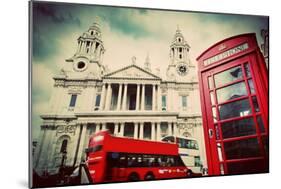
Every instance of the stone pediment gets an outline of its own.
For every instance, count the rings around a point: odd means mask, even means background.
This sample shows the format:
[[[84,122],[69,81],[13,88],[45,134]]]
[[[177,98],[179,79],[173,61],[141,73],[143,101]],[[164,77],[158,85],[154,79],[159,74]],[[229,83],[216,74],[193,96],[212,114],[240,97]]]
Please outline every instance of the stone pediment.
[[[103,77],[106,78],[117,78],[134,79],[151,79],[155,80],[161,79],[161,78],[144,69],[139,67],[135,65],[131,65],[129,66],[128,66],[110,73],[107,74]]]

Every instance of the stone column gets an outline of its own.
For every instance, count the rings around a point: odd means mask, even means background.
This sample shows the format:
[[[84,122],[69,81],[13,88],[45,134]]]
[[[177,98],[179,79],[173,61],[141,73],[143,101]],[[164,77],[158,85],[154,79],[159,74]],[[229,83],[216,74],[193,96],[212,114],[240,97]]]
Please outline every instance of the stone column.
[[[108,89],[110,89],[108,103],[108,110],[111,110],[112,96],[112,86],[110,83],[110,88]]]
[[[168,135],[172,135],[172,123],[170,122],[168,122]]]
[[[138,137],[138,124],[136,121],[134,124],[134,139],[137,139]]]
[[[118,96],[117,105],[117,110],[120,110],[121,105],[121,101],[122,89],[122,84],[119,84]]]
[[[140,124],[140,134],[139,138],[142,139],[143,139],[144,135],[143,137],[144,133],[144,124],[142,121]]]
[[[86,41],[83,41],[82,46],[82,52],[85,53],[86,45]]]
[[[77,52],[75,53],[79,53],[80,47],[80,43],[81,41],[79,39],[77,47]]]
[[[102,130],[105,131],[106,129],[106,122],[102,123]]]
[[[157,101],[157,107],[158,111],[161,111],[162,109],[162,101],[161,97],[162,99],[161,92],[160,83],[157,88],[157,99],[158,103]]]
[[[128,84],[124,84],[124,88],[123,101],[122,110],[126,110],[127,100],[127,88]]]
[[[139,106],[140,102],[139,103],[140,99],[140,84],[137,84],[137,88],[136,101],[136,110],[139,110]]]
[[[95,133],[96,133],[100,131],[100,123],[96,123],[95,125],[96,125]]]
[[[100,104],[100,108],[98,109],[103,110],[105,98],[105,92],[106,88],[105,84],[106,86],[105,82],[102,87],[101,98]]]
[[[142,90],[141,103],[141,110],[143,111],[145,108],[145,84],[142,84]]]
[[[89,52],[94,53],[96,44],[96,41],[93,41],[92,44],[91,51]]]
[[[110,109],[111,99],[111,92],[112,92],[111,88],[111,84],[109,83],[108,83],[107,91],[105,105],[105,110],[109,110]]]
[[[85,140],[82,139],[85,139],[86,136],[85,136],[87,129],[87,124],[83,124],[82,129],[80,144],[78,144],[79,146],[79,151],[77,155],[77,158],[76,165],[80,163],[82,159],[84,152],[84,144]]]
[[[123,121],[120,125],[120,131],[119,136],[123,136],[122,137],[124,136],[124,131],[125,123]]]
[[[117,136],[118,135],[118,131],[119,123],[115,123],[114,130],[114,135]]]
[[[153,140],[154,142],[155,138],[155,127],[156,123],[154,122],[155,123],[151,123],[151,140]]]
[[[92,50],[94,42],[92,41],[90,44],[89,52],[87,53],[91,54],[92,52]]]
[[[79,51],[81,54],[83,50],[83,46],[84,42],[82,40],[80,43],[80,47]]]
[[[48,158],[47,163],[48,167],[51,167],[52,165],[52,161],[54,158],[55,148],[52,148],[55,146],[51,145],[49,147],[48,145],[47,154],[47,160]],[[53,142],[56,135],[56,131],[53,127],[50,131],[51,132],[51,136],[47,138],[49,139],[47,140],[50,140],[50,144],[52,144],[52,142]],[[66,163],[67,165],[67,160]]]
[[[79,48],[79,53],[81,53],[82,49],[82,47],[83,41],[80,41]]]
[[[161,131],[160,122],[155,123],[157,124],[156,138],[157,141],[160,141],[161,139]]]
[[[179,135],[178,130],[178,126],[176,122],[173,123],[174,127],[174,132],[173,132],[175,136],[178,136]]]
[[[156,89],[156,85],[154,84],[151,86],[153,87],[152,94],[152,110],[155,111],[156,101],[156,97],[155,99],[156,96],[155,91],[156,91],[155,87]]]

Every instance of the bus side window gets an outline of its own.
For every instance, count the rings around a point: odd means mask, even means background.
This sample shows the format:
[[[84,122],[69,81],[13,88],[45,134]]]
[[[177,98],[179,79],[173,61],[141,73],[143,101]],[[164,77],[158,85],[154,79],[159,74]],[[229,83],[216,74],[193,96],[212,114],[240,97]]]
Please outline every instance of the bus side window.
[[[142,155],[138,154],[128,154],[128,159],[127,163],[128,167],[143,167],[143,159]]]
[[[127,164],[128,167],[133,167],[135,159],[136,158],[131,155],[128,155]]]
[[[143,166],[146,167],[151,167],[155,166],[155,157],[152,156],[154,155],[143,155]]]
[[[175,166],[175,160],[173,156],[168,156],[167,159],[167,166],[170,167]]]
[[[152,155],[152,161],[151,159],[152,163],[152,166],[155,167],[159,167],[160,166],[159,159],[157,155]]]
[[[119,157],[118,166],[118,167],[122,168],[127,167],[127,159],[125,154],[123,153],[121,153]]]
[[[183,139],[179,138],[178,141],[179,148],[186,148],[185,143],[185,141]]]
[[[159,155],[155,155],[155,165],[154,163],[155,167],[157,167],[161,166],[161,159]]]
[[[137,165],[135,166],[139,167],[143,167],[143,162],[144,164],[143,160],[143,156],[141,155],[137,155]]]
[[[187,140],[186,146],[188,149],[192,149],[192,141],[191,140]]]

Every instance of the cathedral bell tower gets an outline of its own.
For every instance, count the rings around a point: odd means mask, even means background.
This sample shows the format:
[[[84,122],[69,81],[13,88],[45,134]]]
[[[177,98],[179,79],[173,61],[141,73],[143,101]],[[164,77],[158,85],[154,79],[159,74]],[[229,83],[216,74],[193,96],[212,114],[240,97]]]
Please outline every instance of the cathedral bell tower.
[[[62,72],[66,73],[68,77],[70,76],[79,77],[79,75],[82,77],[99,78],[104,74],[105,68],[102,62],[105,51],[104,45],[103,44],[101,31],[100,27],[98,23],[93,23],[86,32],[83,33],[77,40],[77,42],[78,40],[76,53],[70,58],[65,61],[68,63],[66,67],[62,69]]]
[[[185,41],[184,37],[178,27],[177,29],[172,42],[170,46],[170,63],[167,70],[167,76],[169,80],[174,80],[178,81],[185,80],[188,76],[190,67],[192,67],[189,57],[189,52],[190,48],[189,44]]]

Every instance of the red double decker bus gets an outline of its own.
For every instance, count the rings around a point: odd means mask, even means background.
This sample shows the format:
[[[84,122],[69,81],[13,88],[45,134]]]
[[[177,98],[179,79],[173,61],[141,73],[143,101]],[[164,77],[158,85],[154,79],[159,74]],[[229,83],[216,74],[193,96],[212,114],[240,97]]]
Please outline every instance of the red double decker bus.
[[[86,150],[87,156],[86,164],[92,179],[93,183],[112,182],[147,180],[174,178],[180,178],[189,177],[190,171],[184,164],[179,155],[177,144],[174,144],[162,142],[148,141],[129,138],[124,138],[112,136],[106,131],[102,131],[97,133],[90,138],[89,145]]]

